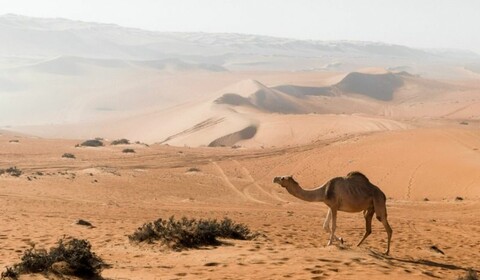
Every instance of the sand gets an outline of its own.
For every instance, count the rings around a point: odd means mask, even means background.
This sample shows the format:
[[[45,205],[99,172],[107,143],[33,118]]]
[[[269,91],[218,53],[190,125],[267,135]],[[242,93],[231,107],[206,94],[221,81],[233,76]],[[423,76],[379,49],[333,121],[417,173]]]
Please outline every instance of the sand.
[[[480,207],[480,174],[480,136],[478,126],[453,124],[436,127],[351,134],[341,137],[288,147],[257,149],[205,148],[190,148],[155,145],[148,147],[136,144],[127,146],[136,150],[136,154],[122,154],[125,145],[96,148],[74,148],[79,140],[47,140],[2,132],[0,139],[0,167],[16,166],[24,172],[20,177],[0,176],[1,245],[0,268],[17,262],[25,249],[35,244],[36,248],[48,248],[64,235],[88,239],[92,244],[93,250],[112,266],[101,273],[108,279],[278,279],[282,278],[303,279],[386,279],[428,279],[434,277],[452,279],[464,274],[467,268],[479,269],[480,223],[476,218]],[[321,227],[328,208],[324,204],[303,202],[291,196],[271,181],[274,176],[291,174],[306,188],[317,186],[334,176],[341,176],[352,170],[361,170],[386,193],[389,218],[394,232],[390,257],[379,254],[385,249],[386,234],[378,220],[373,222],[373,233],[360,248],[354,246],[363,234],[364,222],[361,214],[339,213],[338,234],[346,240],[345,246],[326,246],[328,235]],[[266,235],[253,241],[227,241],[230,245],[182,252],[165,251],[156,246],[136,245],[129,242],[127,236],[143,223],[173,215],[200,218],[219,218],[228,217]],[[88,228],[73,224],[78,218],[90,221],[96,228]],[[65,152],[74,153],[78,159],[67,159],[60,157]],[[437,246],[444,254],[431,250],[430,246]],[[199,168],[198,172],[187,172],[192,167]],[[10,139],[17,139],[19,143],[10,143]],[[465,200],[456,201],[458,195]]]
[[[456,279],[470,268],[480,271],[480,109],[478,56],[456,51],[428,51],[381,43],[304,41],[242,34],[164,33],[59,19],[41,19],[8,15],[0,17],[0,36],[9,42],[0,46],[0,171],[15,166],[23,172],[18,178],[5,173],[0,175],[0,268],[17,263],[28,248],[48,249],[66,235],[91,241],[93,251],[109,265],[101,273],[107,279],[430,279]],[[363,235],[365,223],[361,213],[339,213],[336,234],[346,239],[343,245],[326,246],[329,237],[322,227],[327,208],[324,204],[304,202],[293,197],[271,180],[276,176],[291,175],[305,188],[314,188],[333,178],[356,170],[362,172],[387,195],[388,218],[393,229],[391,256],[384,256],[386,233],[378,221],[373,221],[373,234],[359,247],[354,246]],[[261,234],[251,241],[223,240],[223,245],[176,252],[155,244],[134,244],[127,237],[145,223],[173,215],[178,218],[230,218]],[[106,145],[98,148],[75,147],[79,142],[101,136]],[[60,276],[34,274],[19,279],[65,279]],[[111,140],[125,138],[136,144],[111,146]],[[84,227],[75,223],[79,218],[92,223],[94,227]],[[74,154],[76,159],[62,158],[64,153]],[[134,149],[135,153],[122,153],[125,148]]]

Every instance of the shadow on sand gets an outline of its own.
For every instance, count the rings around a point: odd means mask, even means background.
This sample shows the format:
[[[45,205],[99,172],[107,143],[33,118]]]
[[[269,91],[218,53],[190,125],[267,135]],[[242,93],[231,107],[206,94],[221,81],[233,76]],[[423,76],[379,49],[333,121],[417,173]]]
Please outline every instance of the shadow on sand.
[[[467,268],[460,266],[452,264],[444,263],[437,262],[423,259],[410,259],[402,258],[387,256],[383,254],[370,250],[369,251],[369,255],[377,259],[383,260],[390,263],[393,261],[406,264],[414,264],[435,267],[443,268],[453,270],[461,270],[466,271],[474,269],[472,268]]]

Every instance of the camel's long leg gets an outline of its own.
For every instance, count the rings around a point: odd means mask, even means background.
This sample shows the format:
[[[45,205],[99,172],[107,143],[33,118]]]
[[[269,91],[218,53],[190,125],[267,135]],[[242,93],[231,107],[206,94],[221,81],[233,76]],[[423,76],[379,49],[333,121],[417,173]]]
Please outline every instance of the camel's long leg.
[[[390,250],[390,244],[393,231],[390,226],[387,220],[386,215],[383,217],[381,217],[381,221],[384,226],[386,231],[387,231],[388,238],[387,243],[387,250],[385,251],[385,255],[388,255]]]
[[[357,245],[358,246],[360,246],[365,239],[371,234],[371,228],[372,220],[374,213],[375,213],[373,207],[372,209],[368,209],[364,214],[366,225],[366,230],[364,235]]]
[[[387,211],[385,201],[378,201],[374,200],[374,206],[377,218],[384,226],[388,236],[387,243],[387,248],[385,252],[386,255],[388,255],[390,250],[390,245],[392,234],[393,231],[388,222],[387,217]]]
[[[324,230],[329,233],[331,232],[330,229],[329,224],[331,220],[331,210],[329,207],[326,218],[323,225]]]
[[[329,207],[325,221],[323,225],[324,230],[329,233],[331,233],[330,227],[329,225],[332,217],[332,213],[330,208]],[[338,241],[343,244],[344,241],[342,237],[338,237],[335,235],[334,234],[334,238]]]
[[[327,245],[328,246],[332,244],[335,237],[336,224],[337,216],[337,210],[335,209],[331,209],[332,221],[332,227],[330,235],[330,239]]]

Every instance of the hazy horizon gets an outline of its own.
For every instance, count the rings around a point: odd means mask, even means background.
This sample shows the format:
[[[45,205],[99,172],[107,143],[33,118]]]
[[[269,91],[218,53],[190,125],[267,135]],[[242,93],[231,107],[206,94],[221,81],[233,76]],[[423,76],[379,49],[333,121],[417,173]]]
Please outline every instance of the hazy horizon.
[[[54,0],[41,2],[28,0],[21,0],[13,2],[0,0],[0,15],[13,14],[32,17],[51,18],[60,18],[90,22],[104,23],[161,32],[191,32],[251,34],[307,40],[336,41],[357,41],[380,42],[426,49],[459,49],[473,51],[480,55],[480,38],[472,35],[476,34],[480,21],[474,12],[480,10],[480,2],[469,0],[457,2],[428,0],[422,1],[405,1],[394,6],[391,2],[375,0],[367,1],[323,1],[319,2],[310,0],[277,2],[269,0],[260,1],[222,1],[210,0],[201,2],[192,0],[174,1],[161,1],[140,0],[134,2],[105,0],[101,2],[85,1],[64,1]]]

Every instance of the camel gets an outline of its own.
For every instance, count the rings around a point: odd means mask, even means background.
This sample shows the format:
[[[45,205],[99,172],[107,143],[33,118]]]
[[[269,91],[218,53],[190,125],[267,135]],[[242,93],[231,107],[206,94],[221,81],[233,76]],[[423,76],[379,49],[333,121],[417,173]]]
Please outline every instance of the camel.
[[[388,236],[387,245],[385,255],[389,255],[392,230],[387,220],[386,199],[385,194],[376,186],[372,184],[366,176],[359,172],[351,172],[344,177],[337,177],[329,180],[323,186],[309,190],[304,189],[294,180],[293,176],[283,176],[275,177],[273,182],[278,184],[287,189],[290,194],[302,200],[313,202],[324,202],[329,208],[323,228],[330,232],[330,238],[327,246],[332,245],[335,238],[343,243],[343,239],[339,238],[335,235],[337,215],[337,211],[341,211],[353,213],[363,211],[366,224],[366,230],[362,239],[358,242],[357,246],[360,246],[363,242],[371,233],[371,225],[374,212],[377,218],[384,226]],[[332,223],[331,231],[329,228],[330,219]]]

